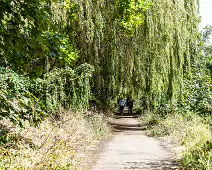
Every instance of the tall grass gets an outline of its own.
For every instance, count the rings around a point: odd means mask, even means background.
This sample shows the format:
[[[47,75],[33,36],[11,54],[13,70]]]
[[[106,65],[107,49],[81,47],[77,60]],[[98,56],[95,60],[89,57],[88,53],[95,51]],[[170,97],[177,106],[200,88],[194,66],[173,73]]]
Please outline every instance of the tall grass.
[[[211,125],[210,123],[212,118],[208,117],[202,117],[193,113],[189,112],[183,115],[176,113],[167,115],[166,118],[152,113],[145,114],[142,118],[142,123],[149,125],[148,134],[155,136],[165,136],[172,140],[171,141],[179,146],[184,146],[185,149],[181,152],[183,166],[187,169],[206,170],[212,170],[212,140]]]
[[[109,129],[103,115],[101,114],[89,113],[91,114],[74,113],[66,111],[63,111],[57,115],[57,117],[47,119],[41,123],[39,127],[36,128],[31,126],[25,122],[26,128],[24,129],[13,125],[10,121],[6,120],[1,121],[1,130],[2,134],[1,141],[2,141],[0,149],[0,169],[9,169],[14,170],[19,169],[23,170],[34,169],[38,170],[41,169],[89,169],[89,165],[86,165],[86,156],[83,156],[87,146],[91,145],[94,141],[108,137],[110,133]]]

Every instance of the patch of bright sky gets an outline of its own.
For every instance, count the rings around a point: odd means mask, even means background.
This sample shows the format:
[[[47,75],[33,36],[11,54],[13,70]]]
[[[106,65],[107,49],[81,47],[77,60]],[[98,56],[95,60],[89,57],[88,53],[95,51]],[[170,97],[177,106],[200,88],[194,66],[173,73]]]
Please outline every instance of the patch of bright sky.
[[[212,25],[212,0],[200,0],[200,14],[202,18],[201,21],[202,19],[202,21],[200,25],[200,29],[204,28],[206,25]]]

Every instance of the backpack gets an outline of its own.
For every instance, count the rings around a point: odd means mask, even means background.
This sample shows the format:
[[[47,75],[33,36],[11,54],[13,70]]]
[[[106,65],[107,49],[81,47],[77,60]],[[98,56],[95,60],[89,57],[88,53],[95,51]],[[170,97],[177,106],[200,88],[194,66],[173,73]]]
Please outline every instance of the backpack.
[[[122,98],[119,102],[120,107],[121,106],[125,106],[125,100],[123,99]]]

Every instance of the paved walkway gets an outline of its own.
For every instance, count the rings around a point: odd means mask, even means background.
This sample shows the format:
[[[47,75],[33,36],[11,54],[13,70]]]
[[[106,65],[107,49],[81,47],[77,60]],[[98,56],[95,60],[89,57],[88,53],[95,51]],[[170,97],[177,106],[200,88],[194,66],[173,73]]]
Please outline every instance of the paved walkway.
[[[137,119],[132,117],[127,116],[123,117],[117,117],[111,121],[111,125],[116,129],[115,135],[112,140],[108,143],[106,145],[98,160],[96,164],[93,168],[93,170],[152,170],[172,170],[177,169],[178,163],[173,159],[173,155],[165,149],[160,141],[154,138],[148,137],[144,134],[143,127],[139,127],[139,123]]]

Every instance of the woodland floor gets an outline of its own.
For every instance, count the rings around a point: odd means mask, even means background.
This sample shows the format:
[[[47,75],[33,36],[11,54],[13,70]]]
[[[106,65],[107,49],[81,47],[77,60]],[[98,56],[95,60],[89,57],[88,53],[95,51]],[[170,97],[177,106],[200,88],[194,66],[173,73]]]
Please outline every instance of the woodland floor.
[[[100,169],[107,170],[175,170],[179,168],[179,161],[175,158],[173,153],[165,146],[163,142],[157,139],[150,137],[146,136],[144,131],[145,127],[140,126],[139,119],[135,116],[115,116],[110,122],[115,132],[113,138],[109,142],[105,142],[102,151],[99,155],[95,165],[93,166],[92,170],[102,170]]]

